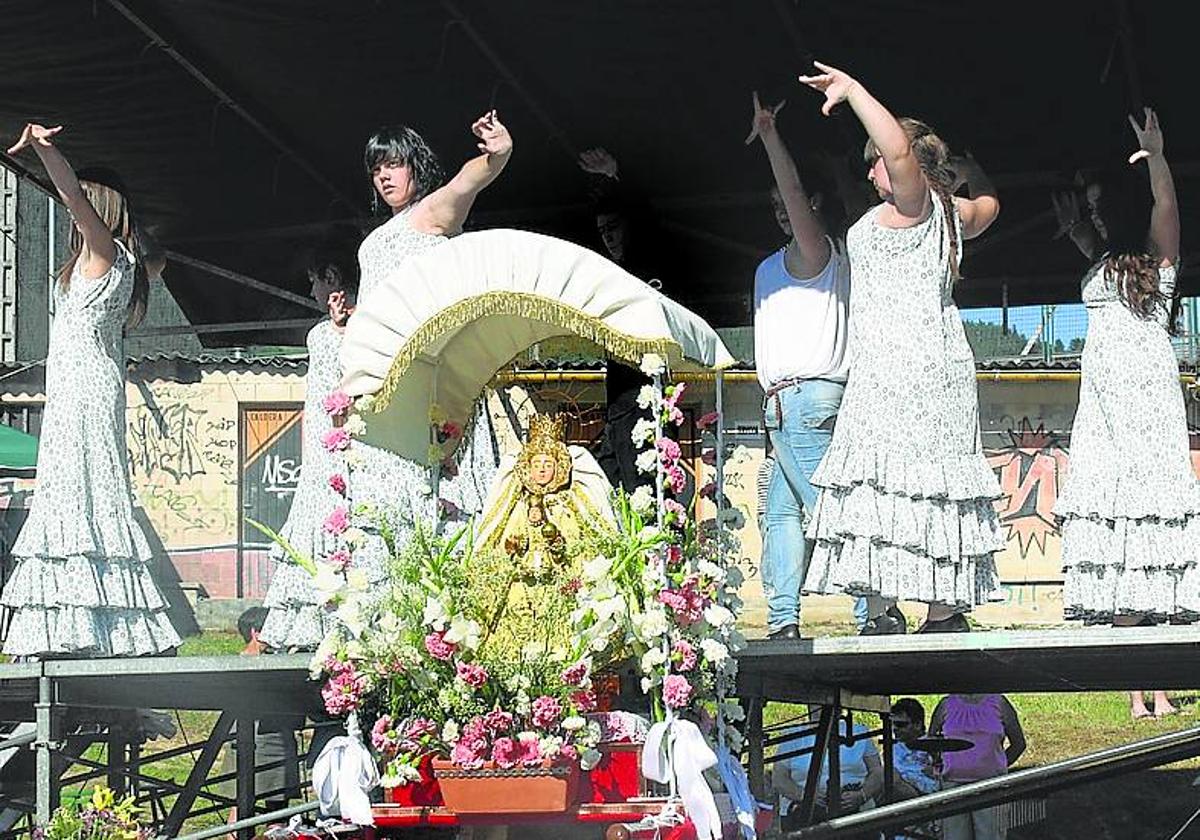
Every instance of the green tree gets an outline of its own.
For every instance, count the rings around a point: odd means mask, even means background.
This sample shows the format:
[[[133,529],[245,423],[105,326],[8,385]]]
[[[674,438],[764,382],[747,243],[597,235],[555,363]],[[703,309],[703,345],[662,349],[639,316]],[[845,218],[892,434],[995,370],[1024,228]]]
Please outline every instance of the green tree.
[[[964,327],[967,338],[977,359],[984,359],[1000,357],[1010,357],[1020,355],[1028,340],[1027,336],[1012,330],[1004,332],[1000,324],[983,321],[964,321]]]

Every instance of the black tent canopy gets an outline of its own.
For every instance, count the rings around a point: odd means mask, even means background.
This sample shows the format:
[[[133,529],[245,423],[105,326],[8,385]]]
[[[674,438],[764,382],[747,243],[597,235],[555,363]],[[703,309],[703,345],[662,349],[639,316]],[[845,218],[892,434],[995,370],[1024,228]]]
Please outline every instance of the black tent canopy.
[[[515,137],[514,159],[500,180],[483,194],[469,225],[530,228],[594,244],[585,177],[573,161],[579,150],[602,144],[619,158],[623,186],[640,191],[657,222],[653,234],[665,290],[720,325],[748,323],[747,297],[756,260],[781,243],[764,198],[770,176],[760,147],[744,147],[752,88],[769,100],[788,99],[779,126],[805,170],[824,155],[861,149],[863,134],[849,114],[823,119],[818,96],[794,82],[814,56],[850,70],[896,111],[930,121],[958,150],[969,149],[996,179],[1004,208],[999,222],[969,250],[957,296],[963,306],[1076,300],[1083,261],[1065,238],[1056,239],[1048,190],[1069,184],[1076,168],[1119,165],[1135,145],[1124,114],[1143,101],[1158,107],[1179,186],[1186,232],[1197,219],[1192,191],[1200,166],[1200,117],[1190,107],[1190,74],[1183,72],[1190,35],[1173,4],[1162,0],[962,3],[916,0],[415,0],[7,0],[0,9],[0,137],[14,137],[27,119],[66,124],[60,145],[77,166],[104,164],[121,172],[146,225],[167,249],[304,295],[302,249],[336,225],[369,226],[370,191],[361,170],[362,141],[380,123],[403,122],[422,130],[451,172],[475,150],[468,128],[474,117],[495,106]],[[295,318],[305,309],[176,261],[165,276],[195,323]],[[296,339],[296,334],[274,333],[207,335],[209,344]],[[1184,293],[1197,293],[1196,278],[1185,274]],[[18,161],[41,177],[33,156]]]

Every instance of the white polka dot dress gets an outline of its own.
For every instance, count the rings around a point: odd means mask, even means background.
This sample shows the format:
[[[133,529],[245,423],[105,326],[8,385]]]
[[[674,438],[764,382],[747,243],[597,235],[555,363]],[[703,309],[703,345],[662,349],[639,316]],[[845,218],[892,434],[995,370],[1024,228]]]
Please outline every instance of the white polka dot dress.
[[[1161,307],[1153,319],[1140,319],[1123,303],[1100,263],[1085,275],[1082,293],[1088,316],[1088,329],[1082,359],[1079,403],[1071,434],[1068,476],[1055,508],[1062,531],[1062,555],[1065,575],[1064,612],[1068,618],[1108,622],[1116,615],[1181,616],[1195,618],[1200,611],[1200,485],[1191,463],[1186,416],[1177,360],[1166,329],[1167,311]],[[1174,288],[1175,268],[1159,269],[1159,288],[1169,297]]]
[[[943,604],[966,611],[987,598],[999,587],[993,554],[1004,546],[993,504],[1002,494],[996,478],[984,459],[980,438],[974,358],[952,297],[948,233],[940,199],[935,194],[929,219],[911,228],[891,229],[877,223],[878,207],[869,210],[849,231],[847,244],[851,267],[850,372],[831,444],[812,481],[821,491],[807,534],[816,541],[805,581],[806,592],[870,595]]]
[[[345,470],[340,458],[329,453],[322,444],[322,435],[334,428],[332,420],[323,407],[323,399],[339,387],[341,376],[338,354],[341,343],[341,334],[327,318],[315,325],[307,334],[308,362],[302,432],[302,463],[300,477],[286,521],[280,534],[301,556],[319,560],[336,549],[335,541],[322,527],[330,512],[345,500],[330,487],[329,478],[333,473],[344,474]],[[271,557],[277,563],[264,603],[269,612],[260,635],[263,641],[278,649],[314,649],[335,624],[332,613],[320,602],[310,573],[290,560],[281,546],[272,545]]]
[[[124,656],[156,654],[177,646],[181,642],[167,615],[167,604],[150,573],[154,559],[142,529],[134,518],[126,449],[124,323],[133,286],[134,262],[121,243],[113,267],[100,279],[85,279],[77,266],[66,291],[57,283],[54,289],[55,312],[46,365],[46,399],[37,465],[37,485],[29,515],[12,549],[15,566],[0,598],[9,617],[4,653],[21,656],[45,655]]]

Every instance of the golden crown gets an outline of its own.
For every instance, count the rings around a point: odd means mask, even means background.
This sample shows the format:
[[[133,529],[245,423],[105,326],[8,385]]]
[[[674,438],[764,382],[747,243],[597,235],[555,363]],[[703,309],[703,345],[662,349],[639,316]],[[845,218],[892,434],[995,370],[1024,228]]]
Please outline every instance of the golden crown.
[[[528,444],[543,445],[564,444],[566,431],[566,419],[562,414],[546,415],[537,414],[531,419],[528,435]]]

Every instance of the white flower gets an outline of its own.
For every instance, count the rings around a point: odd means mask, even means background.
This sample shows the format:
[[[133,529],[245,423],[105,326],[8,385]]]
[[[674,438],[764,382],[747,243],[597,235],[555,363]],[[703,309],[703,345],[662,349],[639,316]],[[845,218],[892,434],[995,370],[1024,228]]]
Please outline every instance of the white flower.
[[[354,405],[357,410],[363,412],[368,412],[372,410],[374,406],[375,399],[374,395],[364,395],[356,398]]]
[[[648,674],[656,672],[657,668],[666,662],[667,656],[661,647],[653,647],[641,656],[641,669],[644,673]]]
[[[583,575],[585,580],[592,581],[599,581],[608,579],[613,560],[603,555],[598,555],[589,561],[586,561],[583,565]]]
[[[651,641],[666,634],[669,629],[669,624],[665,610],[660,606],[655,605],[649,608],[634,620],[635,628],[642,639]]]
[[[659,535],[660,530],[657,526],[649,525],[642,528],[638,535],[638,539],[642,542],[649,542]]]
[[[523,690],[517,692],[513,701],[515,713],[522,716],[528,715],[531,710],[531,699],[527,693]]]
[[[726,576],[725,570],[717,564],[707,560],[702,560],[697,564],[696,569],[697,573],[710,578],[718,583],[724,580]]]
[[[646,676],[641,679],[640,686],[643,694],[649,694],[654,684],[653,678]]]
[[[734,622],[735,617],[731,611],[724,607],[718,604],[710,604],[704,611],[704,618],[707,623],[713,627],[719,628]]]
[[[345,571],[345,575],[347,587],[351,592],[358,593],[365,593],[369,591],[371,587],[369,579],[364,571],[357,568],[352,567]]]
[[[563,743],[563,739],[558,736],[547,736],[539,740],[539,751],[542,756],[549,759],[553,759],[560,754]]]
[[[701,651],[706,661],[715,665],[723,663],[729,657],[729,651],[725,644],[713,638],[706,638],[700,641]]]
[[[642,356],[640,367],[641,371],[647,376],[652,377],[664,373],[666,368],[665,360],[659,355],[655,353],[648,353]]]
[[[597,619],[601,622],[618,617],[627,613],[628,611],[625,599],[622,595],[618,594],[610,598],[607,598],[594,604],[593,608]]]
[[[427,480],[420,483],[416,488],[418,495],[428,498],[433,495],[433,489],[431,483]]]
[[[635,464],[638,471],[642,473],[649,474],[653,473],[658,463],[658,455],[656,449],[647,449],[639,454],[636,459]]]
[[[316,564],[317,572],[313,580],[313,588],[318,597],[318,603],[327,604],[337,601],[344,591],[346,580],[329,564],[319,560]]]
[[[460,730],[458,724],[452,719],[448,719],[444,724],[441,733],[441,740],[448,744],[453,744],[460,738]]]
[[[337,653],[339,646],[339,640],[337,634],[329,632],[320,643],[314,653],[309,666],[310,679],[318,680],[324,671],[324,664],[327,659]]]
[[[364,530],[358,527],[352,526],[342,533],[343,539],[351,550],[357,549],[366,539],[366,534]]]
[[[470,650],[477,649],[480,643],[480,638],[482,630],[480,626],[476,621],[467,619],[459,613],[451,619],[450,626],[444,637],[446,641],[455,644],[460,644]]]
[[[602,757],[601,753],[594,749],[590,748],[583,751],[580,756],[580,768],[586,771],[591,769],[598,765]]]
[[[583,717],[576,715],[565,717],[561,723],[561,728],[567,732],[574,732],[580,730],[586,725],[586,721]]]
[[[449,620],[449,615],[441,601],[430,596],[427,601],[423,611],[423,623],[436,631],[440,631],[445,629]]]
[[[357,595],[352,595],[345,598],[335,611],[336,617],[346,628],[353,638],[359,638],[366,629],[367,623],[364,614],[366,605],[361,597]]]
[[[653,386],[648,384],[642,386],[638,392],[637,401],[637,405],[643,410],[648,409],[654,404],[658,396]]]
[[[509,690],[514,692],[523,691],[527,691],[531,686],[531,681],[529,677],[523,674],[514,674],[505,681],[505,685]]]
[[[360,436],[366,432],[366,424],[362,417],[357,413],[351,415],[346,421],[343,426],[344,430],[351,436]]]
[[[653,420],[643,417],[636,421],[630,435],[631,441],[639,448],[644,445],[653,442],[657,433],[657,426]]]
[[[540,738],[537,733],[530,731],[523,731],[517,734],[517,740],[520,742],[540,742]]]
[[[596,653],[602,653],[607,649],[609,640],[608,640],[607,636],[597,636],[591,640],[589,647],[591,652]]]
[[[634,511],[642,515],[647,515],[654,509],[655,499],[653,492],[649,486],[645,485],[639,485],[629,497],[630,504]]]
[[[344,461],[350,468],[355,469],[362,467],[364,463],[364,457],[362,453],[353,448],[346,450],[343,454]]]

